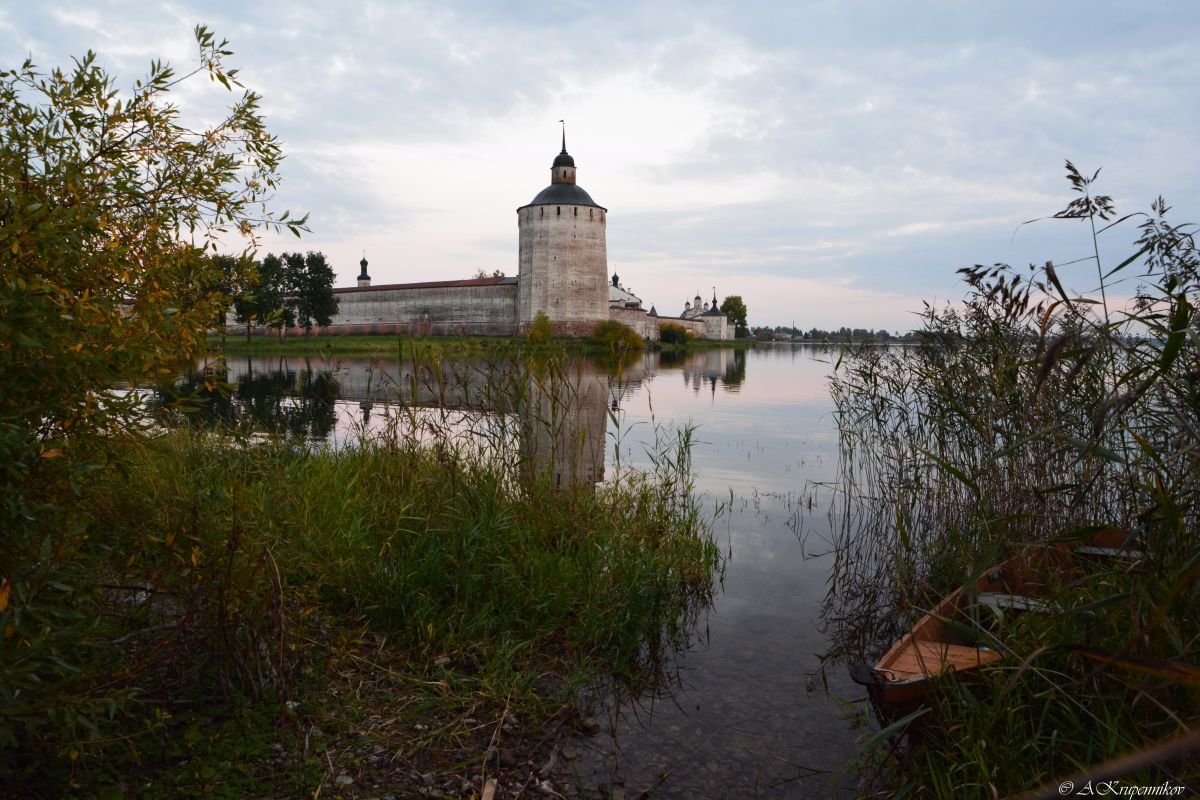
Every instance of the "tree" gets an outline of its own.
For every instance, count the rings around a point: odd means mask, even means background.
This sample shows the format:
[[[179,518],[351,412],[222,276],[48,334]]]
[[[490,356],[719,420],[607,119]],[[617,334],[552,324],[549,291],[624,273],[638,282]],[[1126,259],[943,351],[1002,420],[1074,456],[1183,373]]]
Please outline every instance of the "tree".
[[[117,689],[102,654],[115,651],[120,640],[111,636],[113,595],[100,585],[121,570],[106,560],[113,544],[89,529],[85,477],[126,451],[122,442],[145,428],[144,406],[137,392],[111,392],[120,381],[135,385],[174,377],[205,346],[205,334],[229,302],[223,286],[235,286],[248,258],[225,263],[205,256],[220,244],[253,252],[261,229],[304,231],[306,222],[268,209],[283,154],[258,113],[259,95],[246,91],[212,124],[186,119],[170,93],[188,82],[187,99],[209,86],[238,87],[237,73],[221,63],[231,52],[202,26],[195,29],[200,65],[185,76],[156,61],[143,79],[121,92],[90,51],[69,70],[40,71],[31,61],[0,73],[0,397],[0,611],[5,626],[0,658],[0,773],[9,766],[9,746],[40,742],[50,749],[119,718],[118,705],[137,691]],[[43,735],[47,727],[63,738]]]
[[[725,297],[720,306],[720,310],[735,327],[735,338],[744,338],[748,335],[747,318],[747,309],[741,297],[737,295]]]
[[[246,335],[249,340],[253,324],[281,328],[294,324],[294,310],[289,306],[285,306],[284,298],[287,291],[287,285],[283,260],[274,254],[268,254],[262,261],[254,263],[248,283],[249,289],[234,301],[235,318],[246,327]]]
[[[287,323],[300,325],[308,336],[314,325],[322,327],[329,325],[338,308],[338,301],[332,290],[334,272],[323,253],[311,251],[303,255],[299,253],[284,253],[282,257],[284,265],[284,281],[289,293],[284,305],[286,309],[291,310],[295,321]]]
[[[121,94],[90,51],[69,71],[40,72],[31,61],[0,75],[0,250],[4,277],[0,283],[0,360],[6,386],[0,401],[0,423],[45,437],[95,424],[105,427],[134,413],[134,401],[97,403],[95,395],[120,380],[132,382],[174,374],[177,365],[202,348],[204,334],[228,300],[221,291],[221,266],[203,255],[219,241],[242,240],[249,250],[263,226],[303,231],[305,220],[273,215],[266,206],[278,181],[282,151],[258,114],[259,95],[246,91],[219,121],[207,127],[182,122],[181,111],[167,95],[194,76],[206,74],[229,90],[237,84],[237,72],[221,66],[230,51],[203,27],[196,28],[201,65],[183,77],[161,62],[152,63],[148,76]]]

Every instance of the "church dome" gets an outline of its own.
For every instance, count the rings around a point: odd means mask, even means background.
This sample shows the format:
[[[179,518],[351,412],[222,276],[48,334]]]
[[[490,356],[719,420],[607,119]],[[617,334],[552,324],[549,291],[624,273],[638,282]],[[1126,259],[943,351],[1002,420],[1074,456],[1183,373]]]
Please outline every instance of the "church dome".
[[[573,157],[567,153],[564,149],[555,159],[552,166],[553,168],[564,167],[576,167]]]

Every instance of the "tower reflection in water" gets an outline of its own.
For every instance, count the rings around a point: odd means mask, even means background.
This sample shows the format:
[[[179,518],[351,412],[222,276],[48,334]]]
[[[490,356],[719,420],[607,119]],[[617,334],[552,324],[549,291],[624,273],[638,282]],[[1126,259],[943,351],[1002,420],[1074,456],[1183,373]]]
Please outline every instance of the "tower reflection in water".
[[[317,359],[241,357],[199,369],[170,387],[157,390],[153,405],[160,414],[200,425],[292,436],[318,445],[341,447],[364,441],[408,443],[456,448],[475,460],[495,457],[523,480],[546,480],[556,487],[587,486],[603,481],[609,403],[615,403],[607,373],[584,359],[564,363],[459,361],[418,363],[393,360],[344,359],[331,363]]]

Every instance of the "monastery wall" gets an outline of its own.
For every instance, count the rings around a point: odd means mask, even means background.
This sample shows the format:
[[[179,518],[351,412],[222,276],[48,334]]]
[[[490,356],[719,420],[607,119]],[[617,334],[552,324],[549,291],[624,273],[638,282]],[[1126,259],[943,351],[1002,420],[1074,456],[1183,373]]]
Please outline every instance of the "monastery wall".
[[[660,318],[649,316],[644,309],[609,307],[609,318],[620,322],[628,326],[644,338],[654,341],[659,340],[659,326]]]
[[[513,278],[485,279],[357,288],[334,289],[340,307],[330,326],[313,331],[327,335],[376,334],[516,336],[517,283]],[[286,334],[303,334],[303,328],[291,328]],[[270,331],[257,325],[254,331],[264,335]],[[229,330],[244,332],[242,326],[232,325]]]

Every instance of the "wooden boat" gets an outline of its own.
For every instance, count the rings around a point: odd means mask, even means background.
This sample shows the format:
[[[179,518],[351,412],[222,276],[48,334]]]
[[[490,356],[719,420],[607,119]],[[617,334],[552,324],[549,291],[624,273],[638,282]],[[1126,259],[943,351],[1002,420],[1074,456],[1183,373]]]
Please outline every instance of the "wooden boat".
[[[984,667],[1002,660],[1005,655],[976,623],[979,609],[990,608],[1001,612],[1040,613],[1051,611],[1054,592],[1080,574],[1088,558],[1140,558],[1141,554],[1128,548],[1129,534],[1115,529],[1103,529],[1076,543],[1060,543],[1030,547],[1020,555],[989,568],[973,584],[957,589],[918,622],[873,665],[851,667],[851,678],[868,689],[869,698],[882,724],[888,725],[920,709],[936,682],[950,675],[968,679]]]

